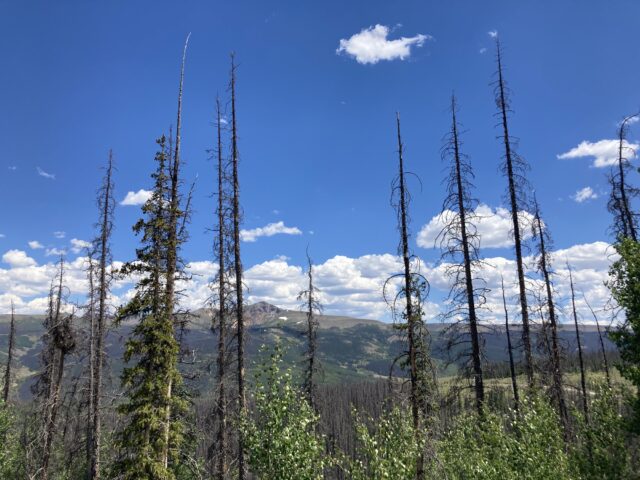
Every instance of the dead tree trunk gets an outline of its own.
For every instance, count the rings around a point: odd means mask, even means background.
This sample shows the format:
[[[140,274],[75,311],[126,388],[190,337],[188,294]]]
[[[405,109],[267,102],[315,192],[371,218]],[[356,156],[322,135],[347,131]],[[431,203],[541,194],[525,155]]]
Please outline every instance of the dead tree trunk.
[[[100,214],[99,235],[96,241],[96,252],[98,256],[97,275],[98,284],[93,287],[97,288],[98,306],[95,318],[95,349],[92,356],[94,362],[92,370],[94,377],[92,384],[91,405],[93,409],[92,416],[91,451],[91,478],[95,480],[99,479],[101,475],[101,456],[100,458],[102,420],[101,415],[102,385],[102,369],[104,361],[104,343],[108,311],[107,306],[108,296],[110,289],[110,275],[108,270],[111,259],[110,248],[110,242],[112,227],[112,218],[114,205],[112,176],[113,170],[113,154],[110,150],[104,182],[99,197]]]
[[[534,200],[535,215],[534,220],[533,234],[537,236],[539,252],[539,260],[538,267],[543,277],[545,287],[546,299],[546,305],[549,317],[549,321],[551,329],[551,364],[553,383],[553,394],[558,410],[565,434],[565,438],[567,438],[568,432],[568,415],[563,386],[562,370],[560,360],[560,348],[558,340],[557,321],[551,279],[551,268],[549,260],[549,255],[547,250],[548,232],[541,220],[540,211],[537,200]]]
[[[575,293],[571,267],[567,263],[567,268],[569,273],[572,308],[576,337],[578,353],[581,382],[582,404],[584,416],[587,423],[589,422],[588,399],[586,385],[586,375],[583,357],[583,353],[581,341],[581,338],[575,301]]]
[[[519,396],[515,366],[510,332],[508,309],[507,306],[503,277],[501,275],[501,282],[503,303],[505,315],[505,327],[507,339],[507,343],[509,358],[510,371],[512,387],[513,391],[515,408],[516,412],[519,412]]]
[[[601,352],[603,359],[603,363],[605,371],[607,386],[611,389],[611,382],[608,361],[603,335],[600,326],[598,318],[595,312],[589,303],[585,295],[583,293],[583,298],[593,317],[595,321],[597,328]]]
[[[4,378],[3,395],[3,400],[5,404],[8,402],[11,383],[11,370],[12,366],[15,342],[15,334],[16,330],[15,325],[15,309],[13,299],[11,302],[11,313],[10,328],[8,342],[7,360]]]
[[[508,125],[509,101],[505,81],[503,76],[502,55],[499,39],[496,43],[498,76],[496,87],[496,99],[503,132],[502,137],[505,151],[503,169],[508,181],[508,196],[513,227],[514,246],[515,250],[522,325],[522,340],[524,351],[524,367],[530,389],[534,384],[533,365],[527,296],[523,263],[521,227],[518,215],[521,207],[525,178],[523,174],[528,167],[513,149]]]
[[[96,304],[95,273],[94,244],[87,249],[87,258],[88,262],[87,271],[87,278],[89,286],[87,310],[87,315],[89,322],[89,383],[87,396],[86,427],[86,436],[85,443],[87,466],[88,470],[87,477],[91,479],[92,473],[93,443],[94,422],[93,424],[94,414],[94,391],[95,373],[94,369],[96,362],[96,327],[95,308]]]
[[[631,147],[625,146],[628,127],[631,122],[638,118],[638,113],[624,118],[619,127],[618,132],[618,156],[615,168],[617,172],[611,174],[609,179],[612,187],[611,198],[608,206],[609,210],[614,216],[613,232],[625,238],[630,238],[634,241],[638,241],[636,215],[632,212],[631,201],[633,198],[638,196],[638,190],[627,184],[626,177],[626,173],[630,169],[629,161],[624,152]]]
[[[238,406],[240,414],[244,415],[246,408],[245,385],[245,360],[244,356],[245,334],[243,307],[243,286],[242,282],[243,272],[240,247],[240,231],[241,213],[239,196],[240,192],[238,170],[239,156],[237,140],[236,83],[236,72],[235,57],[231,54],[231,99],[232,119],[231,126],[232,134],[231,139],[232,147],[231,151],[232,157],[233,207],[233,236],[236,303],[237,353]],[[238,431],[238,480],[246,480],[246,469],[244,451],[244,437],[241,431]]]

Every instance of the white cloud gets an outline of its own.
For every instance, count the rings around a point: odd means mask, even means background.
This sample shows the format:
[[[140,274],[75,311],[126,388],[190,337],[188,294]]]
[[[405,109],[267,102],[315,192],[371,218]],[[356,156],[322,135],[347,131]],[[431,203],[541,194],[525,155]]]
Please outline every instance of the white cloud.
[[[375,64],[382,60],[393,60],[398,59],[403,60],[411,55],[411,46],[421,47],[426,40],[432,39],[431,35],[418,34],[413,37],[403,37],[391,40],[387,38],[391,28],[378,24],[375,26],[363,29],[358,33],[353,35],[348,39],[341,39],[336,54],[344,53],[356,59],[359,64]]]
[[[481,49],[480,47],[479,53],[482,54],[486,53],[487,52],[487,48],[483,47]]]
[[[10,166],[7,168],[11,171],[15,171],[17,170],[17,166]]]
[[[598,194],[594,192],[591,187],[588,186],[578,190],[572,197],[576,203],[582,203],[588,200],[593,199],[598,199]]]
[[[23,251],[14,249],[8,251],[4,254],[2,258],[3,262],[7,263],[12,267],[27,267],[36,265],[36,261],[30,257]]]
[[[595,142],[583,141],[578,146],[573,148],[567,152],[557,155],[557,159],[570,159],[586,157],[593,157],[594,159],[592,166],[598,168],[602,168],[617,164],[619,151],[619,141],[615,139],[605,140]],[[623,143],[624,155],[628,160],[636,158],[636,152],[640,145],[637,143],[630,143],[625,140]]]
[[[4,238],[7,236],[4,234],[0,233],[0,238]]]
[[[62,256],[66,254],[66,250],[57,248],[53,247],[55,248],[50,248],[46,249],[45,254],[45,256]]]
[[[500,206],[494,210],[487,205],[481,204],[476,208],[474,221],[480,240],[480,248],[501,248],[513,245],[513,239],[511,238],[512,222],[510,211]],[[445,211],[435,216],[425,225],[421,229],[417,237],[417,245],[424,248],[433,248],[438,247],[435,243],[444,226],[456,213],[452,211]],[[534,217],[526,211],[519,211],[519,218],[522,226],[521,231],[522,239],[531,238],[530,226]]]
[[[492,30],[486,33],[492,38],[497,38],[498,36],[498,31],[496,30]]]
[[[130,191],[126,194],[125,198],[120,202],[120,205],[127,206],[139,206],[144,204],[151,196],[153,192],[141,189],[136,192]]]
[[[271,223],[265,226],[247,230],[241,230],[240,235],[242,240],[246,242],[254,242],[261,237],[269,237],[278,234],[297,235],[301,235],[302,231],[296,227],[289,227],[285,226],[283,220],[275,223]]]
[[[40,241],[35,240],[31,241],[29,241],[28,244],[31,249],[41,249],[45,247],[39,242]]]
[[[76,254],[91,246],[91,243],[87,241],[74,238],[73,237],[70,241],[71,245],[71,251]]]
[[[66,232],[62,231],[55,231],[54,233],[53,231],[53,236],[58,239],[62,239],[65,238],[66,234]]]
[[[55,174],[49,173],[43,170],[39,167],[36,168],[38,175],[48,179],[55,180],[56,178]]]

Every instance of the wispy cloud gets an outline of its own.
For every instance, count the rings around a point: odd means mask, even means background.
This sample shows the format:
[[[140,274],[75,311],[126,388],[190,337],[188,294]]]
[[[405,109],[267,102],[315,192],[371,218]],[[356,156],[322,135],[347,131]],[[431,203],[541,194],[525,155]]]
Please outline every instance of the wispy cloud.
[[[480,54],[483,54],[487,52],[487,48],[486,47],[482,47],[479,51]]]
[[[35,240],[31,241],[29,241],[28,244],[31,249],[41,249],[45,247],[39,242],[40,241]]]
[[[54,233],[53,231],[53,236],[58,239],[62,239],[65,238],[66,234],[66,232],[62,231],[55,231]]]
[[[398,59],[403,60],[411,55],[411,46],[421,47],[428,40],[432,39],[431,35],[419,34],[412,37],[403,37],[396,39],[387,39],[391,28],[379,24],[364,29],[347,39],[341,39],[335,53],[340,54],[345,53],[354,58],[359,64],[375,64],[382,60],[388,61]]]
[[[557,155],[557,159],[571,159],[587,157],[593,157],[594,159],[592,166],[598,168],[603,168],[617,164],[619,153],[619,141],[615,139],[605,139],[595,142],[583,141],[578,146],[573,148],[567,152]],[[637,143],[630,143],[625,140],[623,143],[623,154],[628,161],[636,157],[636,152],[640,145]]]
[[[136,192],[132,191],[128,192],[125,197],[120,203],[120,205],[125,206],[139,206],[144,204],[151,196],[153,192],[141,189]]]
[[[498,31],[494,29],[488,32],[489,37],[494,38],[494,39],[498,37]]]
[[[285,226],[283,220],[275,223],[271,223],[265,226],[247,230],[241,230],[240,234],[243,241],[248,242],[254,242],[261,237],[270,237],[277,234],[296,235],[301,235],[302,231],[296,227],[289,227]]]
[[[45,254],[45,256],[61,256],[66,254],[66,250],[57,248],[53,247],[55,248],[50,248],[46,249]]]
[[[49,173],[45,171],[40,167],[37,167],[36,169],[39,176],[41,176],[48,179],[55,180],[56,178],[55,174]]]
[[[17,166],[10,166],[9,165],[8,170],[12,171],[16,171],[17,170]]]
[[[594,190],[588,186],[578,190],[572,197],[573,200],[578,203],[582,203],[588,200],[593,199],[598,199],[598,194],[594,192]]]
[[[79,239],[73,238],[70,240],[71,246],[71,251],[76,254],[81,252],[82,250],[91,246],[91,243],[87,241]]]

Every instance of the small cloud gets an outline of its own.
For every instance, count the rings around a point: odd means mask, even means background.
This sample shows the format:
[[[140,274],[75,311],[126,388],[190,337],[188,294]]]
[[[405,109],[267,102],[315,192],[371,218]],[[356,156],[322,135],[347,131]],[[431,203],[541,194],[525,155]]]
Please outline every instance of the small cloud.
[[[36,168],[38,175],[48,179],[55,180],[56,178],[55,174],[49,173],[43,170],[39,167]]]
[[[261,237],[270,237],[277,234],[296,235],[301,235],[302,231],[296,227],[289,227],[285,226],[283,220],[276,223],[271,223],[263,227],[247,230],[241,230],[240,235],[242,240],[246,242],[254,242]]]
[[[582,203],[589,200],[598,198],[597,192],[596,194],[591,187],[587,186],[577,191],[572,197],[573,200],[578,203]]]
[[[66,232],[62,231],[55,231],[54,233],[53,231],[53,236],[58,239],[62,239],[65,238],[66,234]]]
[[[314,233],[314,230],[310,230],[307,232],[311,235],[314,235],[315,231]]]
[[[66,254],[66,252],[64,249],[52,248],[47,248],[45,252],[45,256],[61,256]]]
[[[70,241],[71,245],[71,250],[72,252],[77,254],[81,252],[82,250],[91,246],[91,243],[87,241],[74,238],[73,237]]]
[[[33,240],[35,241],[29,241],[28,244],[31,249],[43,249],[44,247],[39,241]]]
[[[4,234],[0,233],[0,238],[4,238],[7,236]]]
[[[16,171],[17,170],[17,166],[10,166],[9,165],[8,170],[12,171]]]
[[[375,64],[382,60],[387,60],[389,61],[397,59],[403,60],[411,55],[411,46],[421,47],[428,40],[433,39],[432,35],[418,34],[412,37],[403,37],[391,40],[387,38],[391,28],[378,24],[362,30],[358,33],[353,35],[348,39],[341,39],[335,54],[340,54],[345,53],[354,58],[359,64]]]
[[[496,30],[492,30],[488,32],[487,32],[490,37],[495,39],[496,38],[498,37],[498,31]]]
[[[483,54],[487,52],[487,48],[483,47],[479,50],[480,55],[481,54]]]
[[[126,194],[125,198],[120,202],[120,205],[125,206],[139,206],[144,204],[151,196],[153,192],[141,189],[136,192],[130,191]]]
[[[275,215],[279,215],[281,212],[279,210],[275,209],[271,211],[273,212],[272,213]]]
[[[35,260],[27,255],[24,251],[14,249],[6,252],[2,257],[2,261],[8,264],[12,267],[18,267],[16,268],[34,266],[37,264]]]
[[[593,157],[594,159],[592,166],[598,168],[603,168],[617,164],[619,153],[619,141],[616,139],[606,139],[595,142],[583,141],[578,146],[573,148],[567,152],[557,155],[557,159],[570,159],[586,157]],[[636,157],[636,152],[640,145],[637,143],[630,143],[625,140],[623,143],[623,155],[626,157],[625,160],[630,160]]]
[[[220,117],[220,124],[222,125],[226,125],[228,124],[228,120],[224,117]]]

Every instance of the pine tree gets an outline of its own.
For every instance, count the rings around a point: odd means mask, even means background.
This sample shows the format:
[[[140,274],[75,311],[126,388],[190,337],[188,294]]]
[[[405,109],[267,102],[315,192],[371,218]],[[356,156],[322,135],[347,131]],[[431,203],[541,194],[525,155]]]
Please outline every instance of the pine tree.
[[[495,84],[495,98],[502,129],[502,138],[505,152],[503,156],[502,173],[507,177],[508,185],[507,195],[511,215],[519,292],[520,309],[522,324],[522,341],[524,349],[524,367],[529,386],[532,387],[534,383],[533,364],[529,318],[522,249],[522,228],[519,213],[522,207],[526,202],[526,191],[528,187],[526,176],[529,167],[523,158],[518,155],[514,148],[514,143],[509,130],[509,121],[510,105],[509,94],[503,73],[502,52],[499,40],[496,40],[497,80]]]
[[[447,195],[443,204],[441,215],[446,223],[438,236],[443,258],[447,265],[446,274],[453,281],[448,300],[449,309],[444,316],[454,322],[447,329],[449,351],[456,350],[461,345],[471,343],[471,351],[464,349],[457,353],[458,358],[465,357],[465,370],[470,371],[474,386],[477,413],[482,414],[484,403],[484,387],[481,357],[481,340],[478,328],[477,308],[482,301],[486,289],[478,288],[479,279],[473,277],[479,263],[479,239],[474,222],[476,218],[474,211],[478,202],[471,196],[474,174],[468,158],[461,150],[460,127],[456,117],[457,111],[456,98],[452,95],[451,102],[452,125],[443,152],[443,159],[451,164],[445,182]]]

